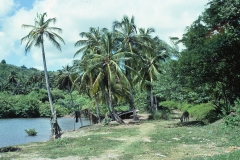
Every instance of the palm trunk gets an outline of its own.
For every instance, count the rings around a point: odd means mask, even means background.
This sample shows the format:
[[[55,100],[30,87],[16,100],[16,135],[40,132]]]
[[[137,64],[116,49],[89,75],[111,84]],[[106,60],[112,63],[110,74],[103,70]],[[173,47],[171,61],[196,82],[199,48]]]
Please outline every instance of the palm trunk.
[[[133,110],[133,118],[134,120],[138,120],[137,113],[136,115],[136,110],[134,104],[134,97],[132,89],[132,81],[131,74],[130,74],[128,69],[126,67],[126,74],[128,78],[129,82],[130,80],[131,87],[130,85],[130,90],[129,97],[130,95],[129,101],[131,102],[129,102],[131,110]]]
[[[109,114],[110,114],[111,118],[114,118],[111,110],[109,106],[108,99],[107,98],[107,94],[105,90],[103,88],[103,92],[105,100],[108,110]]]
[[[157,111],[158,109],[158,103],[157,98],[158,97],[154,96],[155,107]]]
[[[99,124],[101,120],[100,117],[100,113],[99,106],[97,100],[96,94],[94,94],[95,104],[96,102],[96,109],[98,118],[98,122]]]
[[[59,134],[61,129],[60,128],[57,122],[57,118],[56,113],[54,110],[52,98],[50,88],[48,76],[47,69],[45,54],[44,47],[43,39],[43,35],[41,35],[42,40],[41,44],[42,42],[42,54],[44,69],[46,84],[46,86],[48,94],[50,106],[51,112],[51,121],[50,119],[51,127],[51,136],[53,137],[55,133],[55,136],[59,136],[57,135]]]
[[[117,115],[113,105],[112,104],[112,94],[110,80],[109,75],[108,77],[108,83],[109,97],[109,105],[112,110],[113,114],[113,115],[115,119],[118,123],[122,124],[125,122]]]
[[[133,118],[134,120],[138,120],[138,115],[137,117],[136,110],[134,104],[134,96],[132,90],[132,80],[131,75],[126,67],[126,74],[129,80],[131,85],[130,92],[130,107],[133,111]],[[130,50],[131,54],[133,52],[132,49],[131,43],[128,43]]]
[[[152,87],[151,86],[150,95],[150,102],[152,111],[154,114],[154,100],[152,91]]]
[[[71,97],[72,109],[74,112],[74,106],[73,102],[72,91],[71,92],[69,81],[68,82],[68,90]],[[82,119],[81,120],[81,115],[80,113],[80,117],[79,120],[80,118],[81,128],[83,126]],[[74,131],[75,129],[75,122],[74,124]]]

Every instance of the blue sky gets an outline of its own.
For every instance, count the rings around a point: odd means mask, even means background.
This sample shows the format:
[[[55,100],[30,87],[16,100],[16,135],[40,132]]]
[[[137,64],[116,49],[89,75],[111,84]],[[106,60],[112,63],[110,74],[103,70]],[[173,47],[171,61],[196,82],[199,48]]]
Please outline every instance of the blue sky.
[[[186,27],[190,25],[204,10],[205,5],[208,3],[208,0],[0,0],[0,60],[5,59],[8,64],[12,64],[18,66],[24,65],[29,68],[32,67],[42,70],[43,69],[41,53],[41,49],[36,47],[31,49],[31,51],[25,56],[23,43],[21,46],[20,39],[26,35],[30,31],[25,29],[21,28],[21,24],[34,24],[34,19],[37,13],[47,12],[47,18],[57,17],[58,22],[54,25],[63,29],[63,32],[60,36],[64,39],[66,44],[62,44],[62,53],[55,48],[46,39],[45,46],[48,70],[53,71],[60,69],[68,64],[72,64],[74,54],[79,48],[74,48],[74,43],[80,39],[79,33],[89,31],[89,27],[97,27],[101,28],[105,27],[111,30],[112,22],[116,20],[120,21],[124,15],[135,17],[135,22],[138,28],[144,28],[153,27],[156,31],[153,36],[157,35],[162,39],[169,43],[169,36],[181,37]],[[80,57],[76,57],[78,60]]]
[[[19,8],[22,8],[23,7],[28,10],[32,9],[34,1],[35,0],[15,0],[15,3],[18,4],[19,4]]]

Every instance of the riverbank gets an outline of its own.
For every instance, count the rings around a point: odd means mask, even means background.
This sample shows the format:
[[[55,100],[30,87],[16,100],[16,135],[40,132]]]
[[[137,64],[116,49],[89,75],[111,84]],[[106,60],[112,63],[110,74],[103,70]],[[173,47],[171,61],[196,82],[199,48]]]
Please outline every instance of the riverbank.
[[[96,160],[117,159],[124,159],[128,160],[133,159],[146,159],[151,160],[164,159],[168,160],[189,159],[224,159],[238,160],[240,156],[240,149],[239,138],[235,131],[221,128],[221,121],[206,126],[190,125],[187,123],[179,126],[179,119],[175,119],[156,121],[144,119],[140,117],[140,121],[135,123],[130,120],[125,124],[121,125],[115,123],[105,126],[99,125],[93,125],[81,128],[75,131],[67,132],[63,133],[62,138],[53,141],[34,143],[16,146],[20,150],[16,152],[0,153],[0,159],[31,159],[42,160],[57,159],[62,160],[69,159],[73,160],[86,159]]]

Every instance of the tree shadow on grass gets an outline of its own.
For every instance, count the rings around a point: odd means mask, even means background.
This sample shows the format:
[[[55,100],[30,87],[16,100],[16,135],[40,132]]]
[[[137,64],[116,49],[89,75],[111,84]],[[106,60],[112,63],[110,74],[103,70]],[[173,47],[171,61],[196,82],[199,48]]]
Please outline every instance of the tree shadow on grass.
[[[203,121],[190,121],[186,122],[182,122],[181,124],[181,122],[169,124],[169,125],[164,128],[173,128],[177,127],[192,126],[204,126],[205,125]]]

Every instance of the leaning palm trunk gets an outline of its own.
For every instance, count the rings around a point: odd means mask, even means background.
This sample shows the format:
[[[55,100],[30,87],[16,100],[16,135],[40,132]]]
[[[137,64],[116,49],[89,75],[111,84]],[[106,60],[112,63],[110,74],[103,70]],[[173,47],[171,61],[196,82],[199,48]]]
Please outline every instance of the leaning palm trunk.
[[[56,113],[54,110],[53,105],[51,93],[50,89],[48,76],[47,69],[45,54],[44,47],[43,39],[43,35],[41,35],[42,40],[41,44],[42,42],[42,53],[43,61],[44,69],[46,84],[46,86],[48,94],[50,106],[51,112],[51,121],[50,119],[51,127],[51,137],[54,138],[54,134],[55,134],[55,138],[57,138],[60,134],[61,129],[58,124],[57,122],[57,118]]]
[[[104,89],[103,92],[105,100],[108,110],[109,114],[110,114],[111,118],[114,118],[111,110],[109,106],[109,104],[106,91]]]
[[[109,105],[112,110],[112,113],[114,118],[118,123],[123,124],[124,122],[116,113],[116,112],[112,104],[112,93],[110,83],[110,79],[108,79],[108,83],[109,97]]]
[[[132,86],[130,86],[130,103],[129,101],[131,110],[133,110],[133,118],[134,120],[138,120],[138,115],[137,117],[136,110],[134,104],[134,97],[132,89]],[[128,79],[132,85],[132,79],[128,69],[126,69],[126,72]],[[128,63],[127,61],[126,63]],[[130,46],[131,48],[131,45]],[[132,53],[132,50],[131,51]]]

